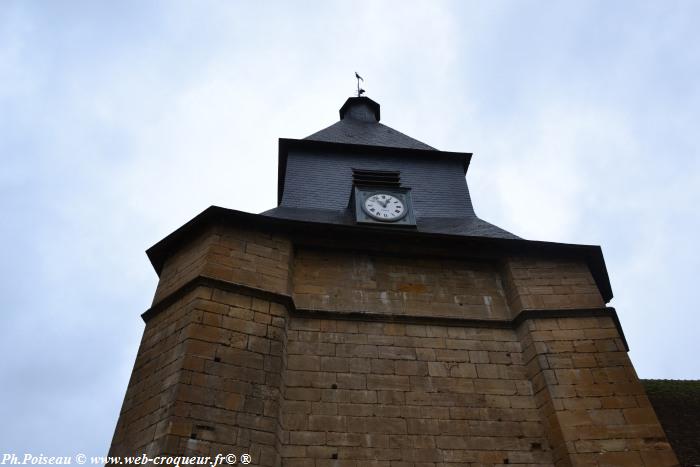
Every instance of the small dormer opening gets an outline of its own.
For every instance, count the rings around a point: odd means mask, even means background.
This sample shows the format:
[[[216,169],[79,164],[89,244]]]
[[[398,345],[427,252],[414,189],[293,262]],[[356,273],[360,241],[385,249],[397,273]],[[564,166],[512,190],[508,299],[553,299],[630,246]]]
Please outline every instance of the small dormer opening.
[[[353,184],[361,186],[401,187],[400,176],[400,171],[394,171],[370,170],[362,169],[352,169],[353,173]]]

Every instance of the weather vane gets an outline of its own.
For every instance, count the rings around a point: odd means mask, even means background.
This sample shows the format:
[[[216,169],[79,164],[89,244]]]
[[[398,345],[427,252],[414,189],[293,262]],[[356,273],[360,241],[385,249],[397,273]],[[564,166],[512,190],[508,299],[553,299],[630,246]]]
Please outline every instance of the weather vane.
[[[361,88],[360,87],[360,81],[364,81],[364,79],[356,72],[355,71],[355,76],[357,80],[357,97],[361,97],[364,92],[365,94],[365,90]]]

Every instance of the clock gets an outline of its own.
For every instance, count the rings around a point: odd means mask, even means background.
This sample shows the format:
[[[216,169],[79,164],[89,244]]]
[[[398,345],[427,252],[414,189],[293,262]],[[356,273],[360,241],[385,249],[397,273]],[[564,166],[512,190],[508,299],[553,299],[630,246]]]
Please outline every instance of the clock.
[[[379,192],[366,198],[362,206],[366,214],[375,219],[384,222],[393,222],[399,220],[407,214],[407,209],[403,202],[395,196],[389,193],[383,193]]]
[[[357,222],[363,224],[371,224],[389,227],[399,226],[415,228],[416,224],[412,206],[410,187],[359,186],[355,184],[351,201]]]

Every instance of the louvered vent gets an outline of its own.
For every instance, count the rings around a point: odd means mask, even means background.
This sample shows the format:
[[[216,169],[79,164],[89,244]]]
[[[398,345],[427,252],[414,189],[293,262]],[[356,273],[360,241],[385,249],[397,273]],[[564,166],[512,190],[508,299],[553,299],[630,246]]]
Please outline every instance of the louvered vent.
[[[368,186],[400,187],[400,171],[383,171],[373,170],[353,169],[353,185]]]

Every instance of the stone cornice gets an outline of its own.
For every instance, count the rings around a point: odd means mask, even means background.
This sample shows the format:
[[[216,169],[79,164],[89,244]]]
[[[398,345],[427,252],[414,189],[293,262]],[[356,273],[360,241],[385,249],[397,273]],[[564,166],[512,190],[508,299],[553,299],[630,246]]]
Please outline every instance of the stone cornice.
[[[141,315],[143,320],[147,322],[181,298],[198,287],[208,287],[230,292],[238,293],[278,303],[286,307],[293,316],[307,318],[412,324],[489,328],[508,329],[516,329],[528,320],[539,319],[575,318],[592,317],[610,317],[613,321],[626,350],[630,351],[616,311],[614,307],[584,308],[550,309],[522,309],[512,320],[458,318],[452,317],[426,316],[407,314],[386,314],[353,310],[343,311],[314,309],[300,309],[295,306],[293,297],[231,282],[200,275],[186,283],[152,306]]]
[[[527,256],[547,258],[578,259],[585,261],[605,302],[611,301],[613,295],[601,248],[597,246],[485,237],[477,237],[419,232],[408,230],[329,224],[276,218],[211,206],[149,249],[147,254],[154,268],[159,275],[167,258],[184,245],[209,228],[220,226],[253,229],[288,235],[295,244],[326,246],[336,248],[360,249],[375,253],[392,253],[384,245],[391,245],[395,253],[453,258],[484,259],[495,259],[500,260],[515,256]]]

